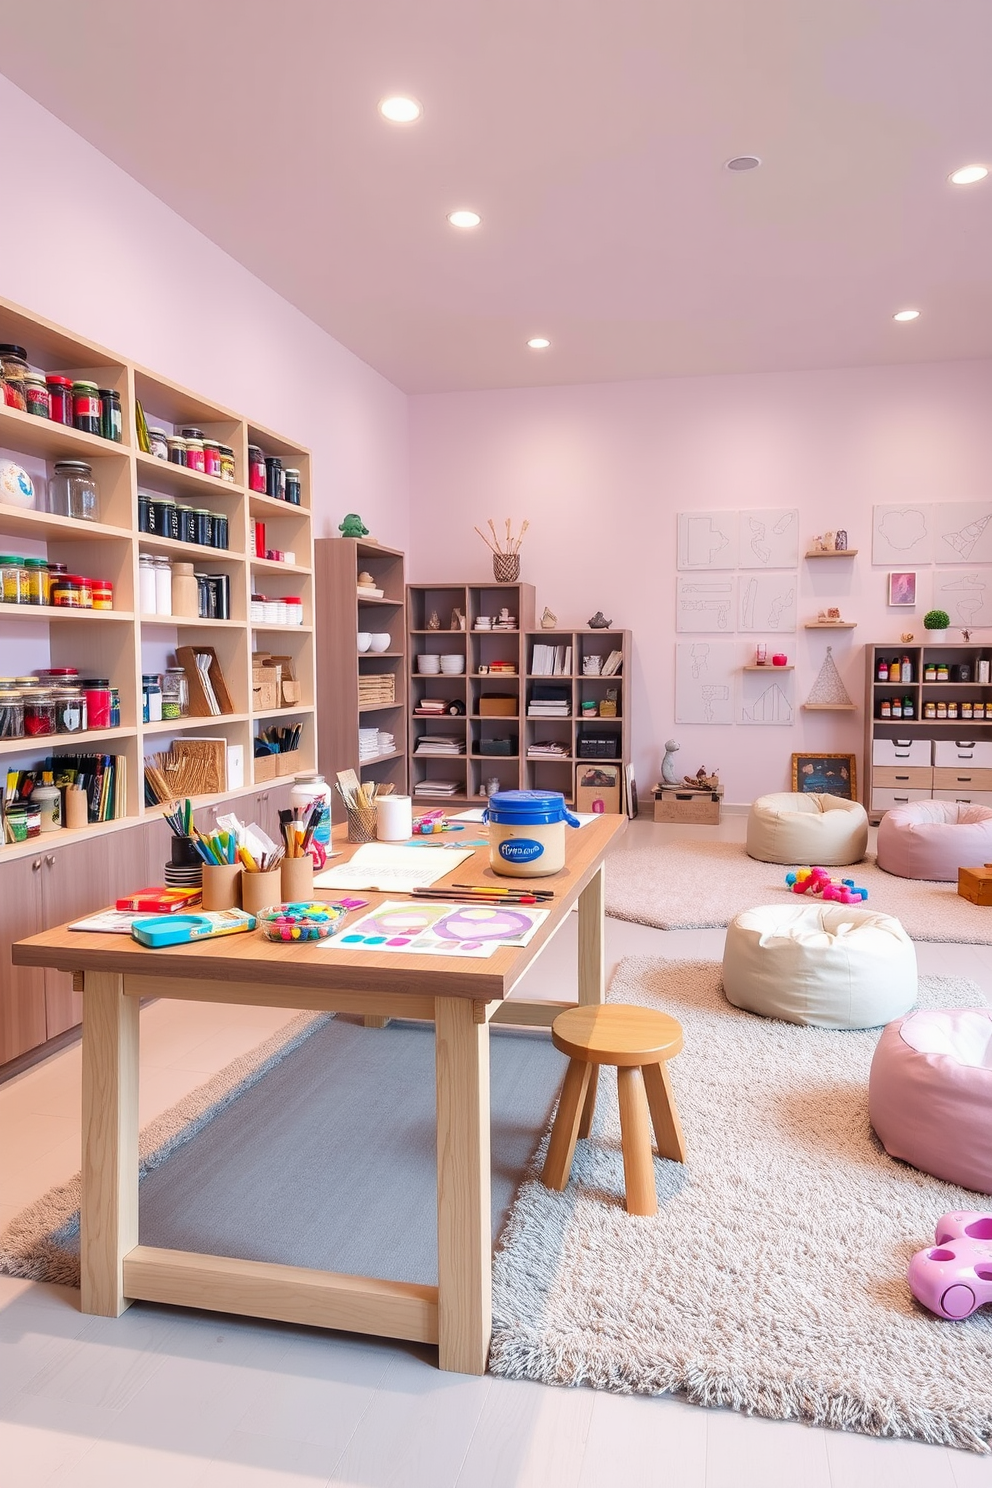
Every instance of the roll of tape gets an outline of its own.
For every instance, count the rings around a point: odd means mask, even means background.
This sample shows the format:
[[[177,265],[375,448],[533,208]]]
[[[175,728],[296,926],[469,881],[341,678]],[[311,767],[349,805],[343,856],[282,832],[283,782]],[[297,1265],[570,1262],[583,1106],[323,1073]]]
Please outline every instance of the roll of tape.
[[[377,819],[377,839],[387,841],[400,841],[412,837],[412,802],[409,796],[386,795],[376,797]]]

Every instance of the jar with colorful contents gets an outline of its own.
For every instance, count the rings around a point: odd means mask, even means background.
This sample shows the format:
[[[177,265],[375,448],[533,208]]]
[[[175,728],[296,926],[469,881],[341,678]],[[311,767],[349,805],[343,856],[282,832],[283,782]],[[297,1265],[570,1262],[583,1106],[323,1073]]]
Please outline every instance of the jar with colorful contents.
[[[101,610],[112,610],[114,606],[114,594],[113,585],[110,580],[94,578],[91,582],[93,599],[93,608]]]
[[[79,520],[96,522],[100,520],[100,500],[98,486],[92,474],[92,468],[88,463],[80,461],[62,461],[55,464],[53,477],[49,480],[48,508],[51,513]]]
[[[176,436],[168,438],[168,458],[171,463],[185,467],[187,462],[187,447],[185,438]]]
[[[160,674],[144,674],[142,678],[142,719],[143,723],[157,722],[162,720],[163,712],[163,704]]]
[[[266,490],[266,463],[262,449],[254,445],[248,445],[249,490],[264,494]]]
[[[234,451],[232,447],[219,445],[220,471],[220,479],[232,484],[236,482],[236,473]]]
[[[329,938],[340,925],[348,911],[342,906],[324,903],[282,903],[263,911],[257,917],[263,935],[268,941],[290,943],[304,941],[316,941]]]
[[[205,474],[205,462],[204,447],[202,439],[192,438],[186,436],[187,452],[186,464],[189,469]]]
[[[58,717],[56,699],[53,693],[39,691],[33,694],[24,694],[24,732],[27,737],[39,737],[53,735],[57,732]]]
[[[71,427],[73,420],[72,379],[58,374],[52,374],[45,378],[49,392],[50,404],[50,417],[53,421]]]
[[[206,475],[216,478],[221,478],[221,465],[220,444],[216,441],[204,439],[203,444],[204,463],[203,468]]]
[[[16,555],[0,555],[0,601],[7,604],[17,604],[26,603],[25,593],[27,581],[23,558]]]
[[[90,730],[114,727],[112,715],[112,691],[107,678],[90,678],[82,680],[81,687],[85,699],[87,712],[87,725]]]
[[[2,688],[0,692],[0,738],[20,738],[24,736],[24,705],[21,693],[15,689]]]
[[[26,349],[12,343],[1,343],[0,348],[0,376],[2,380],[3,396],[5,405],[25,412],[27,407],[25,382],[29,372]]]
[[[52,691],[56,706],[56,732],[70,734],[86,731],[87,726],[87,705],[85,697],[78,684],[57,686]]]
[[[99,389],[96,383],[83,380],[77,380],[72,383],[73,427],[77,430],[99,436],[102,430],[102,402]]]
[[[115,389],[98,389],[101,402],[101,425],[100,432],[103,438],[120,443],[123,438],[122,404],[120,395]]]
[[[22,603],[43,606],[49,603],[49,572],[47,560],[42,558],[25,558],[23,562],[24,568],[23,586],[24,592]]]
[[[189,697],[187,677],[183,668],[167,668],[162,679],[162,717],[166,720],[185,718],[189,711]]]
[[[93,609],[93,596],[91,580],[85,576],[66,574],[59,576],[52,587],[51,602],[54,607],[80,609]]]
[[[26,411],[33,416],[49,419],[51,415],[51,395],[45,377],[39,374],[29,373],[25,380]]]
[[[169,437],[164,430],[156,428],[149,428],[148,433],[150,452],[154,457],[165,461],[169,461]]]

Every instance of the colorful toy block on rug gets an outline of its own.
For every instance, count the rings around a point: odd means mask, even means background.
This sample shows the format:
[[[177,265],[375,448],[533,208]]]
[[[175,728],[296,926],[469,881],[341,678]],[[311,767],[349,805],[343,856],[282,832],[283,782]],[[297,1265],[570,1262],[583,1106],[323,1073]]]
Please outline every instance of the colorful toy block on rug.
[[[979,1307],[992,1301],[992,1213],[973,1211],[953,1211],[943,1215],[936,1225],[935,1234],[936,1245],[914,1253],[908,1268],[908,1282],[913,1295],[929,1310],[944,1318],[956,1320],[967,1318]]]
[[[868,889],[856,886],[853,879],[833,880],[828,871],[819,867],[797,869],[786,874],[785,881],[792,893],[820,895],[826,900],[849,905],[860,904],[868,899]]]

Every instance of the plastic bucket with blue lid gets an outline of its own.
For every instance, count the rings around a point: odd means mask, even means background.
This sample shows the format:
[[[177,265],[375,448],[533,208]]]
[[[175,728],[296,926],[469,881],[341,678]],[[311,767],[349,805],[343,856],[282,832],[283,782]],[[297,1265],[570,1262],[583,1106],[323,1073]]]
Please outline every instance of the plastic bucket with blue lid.
[[[489,824],[490,866],[495,873],[506,876],[537,877],[561,872],[565,864],[565,824],[578,828],[582,824],[568,810],[562,793],[536,790],[509,790],[490,795],[483,819]]]

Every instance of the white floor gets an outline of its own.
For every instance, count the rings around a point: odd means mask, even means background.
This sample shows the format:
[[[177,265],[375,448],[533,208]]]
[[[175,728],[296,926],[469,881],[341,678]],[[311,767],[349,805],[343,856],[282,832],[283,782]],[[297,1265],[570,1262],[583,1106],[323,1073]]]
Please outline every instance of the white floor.
[[[0,1486],[6,1488],[274,1488],[615,1488],[873,1488],[992,1488],[992,1457],[825,1431],[695,1408],[670,1399],[649,1399],[439,1374],[428,1349],[135,1304],[117,1321],[81,1316],[75,1291],[0,1277]],[[0,1086],[0,1228],[34,1198],[79,1169],[79,1046]],[[282,1013],[162,1002],[142,1013],[142,1121],[147,1120],[288,1020]],[[627,954],[720,959],[724,931],[664,932],[610,920],[607,939],[611,965]],[[920,944],[921,972],[970,976],[992,998],[992,947]],[[525,991],[531,996],[567,996],[574,963],[574,918],[535,966]],[[626,840],[684,836],[688,830],[637,823]],[[740,838],[744,818],[728,816],[720,828],[690,828],[698,834]]]

